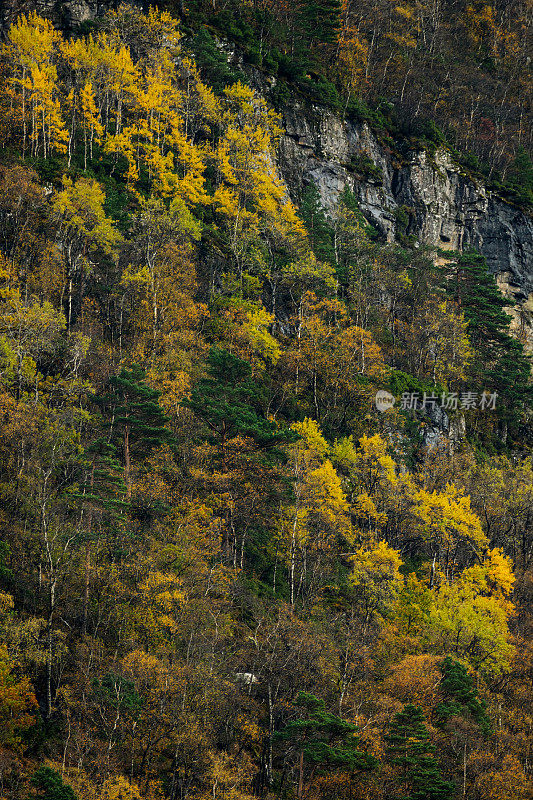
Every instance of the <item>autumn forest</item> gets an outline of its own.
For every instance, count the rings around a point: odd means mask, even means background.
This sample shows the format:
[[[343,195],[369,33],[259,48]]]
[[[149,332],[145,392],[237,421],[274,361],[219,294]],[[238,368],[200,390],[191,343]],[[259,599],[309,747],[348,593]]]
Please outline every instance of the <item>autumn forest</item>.
[[[473,249],[438,251],[408,233],[400,214],[394,241],[370,223],[348,185],[327,210],[314,183],[295,193],[277,167],[284,108],[295,98],[367,124],[400,161],[403,147],[447,151],[463,171],[526,215],[532,212],[530,29],[533,7],[525,2],[294,0],[193,0],[149,6],[112,4],[97,18],[73,26],[28,4],[5,28],[0,56],[0,800],[531,800],[533,794],[533,387],[527,335],[515,325],[509,302],[484,255]],[[356,173],[376,178],[378,167],[363,156]],[[375,405],[378,391],[394,399],[387,411]]]

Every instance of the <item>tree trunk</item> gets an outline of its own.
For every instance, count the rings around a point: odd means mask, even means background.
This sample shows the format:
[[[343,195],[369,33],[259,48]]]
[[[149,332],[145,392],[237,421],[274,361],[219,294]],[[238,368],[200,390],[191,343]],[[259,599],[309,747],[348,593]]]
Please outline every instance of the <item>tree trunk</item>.
[[[126,497],[128,504],[131,500],[131,482],[130,459],[130,445],[129,443],[130,427],[128,422],[125,427],[124,436],[124,477],[126,485]]]
[[[46,693],[47,715],[47,719],[51,718],[52,710],[52,671],[53,649],[53,637],[52,633],[53,619],[55,608],[55,578],[50,575],[50,602],[47,629],[47,661],[46,666],[47,670],[46,675]]]
[[[466,741],[464,745],[463,758],[463,798],[466,798],[466,794],[467,772],[467,745]]]
[[[87,537],[85,549],[85,566],[84,587],[83,620],[82,632],[85,637],[87,626],[88,610],[90,587],[90,540],[92,529],[93,506],[89,504],[87,517],[86,534]],[[94,487],[94,477],[95,465],[93,461],[90,480],[91,494]]]
[[[269,716],[269,727],[268,746],[267,769],[266,781],[268,786],[270,787],[272,783],[273,763],[273,742],[274,724],[273,711],[272,692],[270,682],[268,688]]]
[[[298,792],[297,794],[298,800],[301,800],[303,793],[304,766],[304,753],[302,748],[300,753],[299,764],[299,773]]]

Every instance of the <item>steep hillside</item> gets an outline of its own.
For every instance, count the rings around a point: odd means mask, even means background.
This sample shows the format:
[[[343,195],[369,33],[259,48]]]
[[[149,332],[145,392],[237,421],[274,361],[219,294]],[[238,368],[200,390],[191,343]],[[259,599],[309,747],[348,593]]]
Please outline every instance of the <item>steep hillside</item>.
[[[358,7],[327,0],[317,3],[214,3],[210,20],[201,1],[175,10],[43,1],[38,13],[7,4],[0,67],[0,799],[16,800],[532,800],[532,775],[533,392],[526,323],[531,291],[531,230],[527,179],[507,187],[485,184],[445,142],[405,135],[393,119],[367,107],[368,121],[309,95],[328,90],[323,72],[336,47],[346,56],[346,31]],[[494,274],[522,306],[512,320]],[[384,45],[373,43],[381,55],[364,62],[378,84]],[[314,31],[310,23],[319,10],[328,12]],[[260,20],[277,22],[262,39]],[[412,8],[391,12],[412,20]]]

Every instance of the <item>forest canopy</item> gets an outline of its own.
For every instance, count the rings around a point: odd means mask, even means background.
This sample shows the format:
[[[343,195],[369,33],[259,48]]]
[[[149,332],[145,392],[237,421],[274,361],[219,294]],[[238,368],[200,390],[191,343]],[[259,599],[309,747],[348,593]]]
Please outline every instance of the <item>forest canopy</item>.
[[[146,10],[125,6],[70,32],[31,11],[18,17],[8,31],[0,53],[0,628],[1,800],[145,800],[334,800],[445,800],[527,800],[533,796],[531,768],[533,501],[531,361],[507,314],[508,302],[478,251],[435,253],[418,241],[384,242],[366,221],[348,187],[327,213],[313,183],[292,199],[276,168],[282,117],[213,42],[223,29],[268,70],[286,73],[285,91],[310,92],[330,67],[344,102],[361,103],[387,82],[394,93],[404,81],[403,112],[414,124],[428,97],[416,83],[429,59],[428,82],[446,67],[446,38],[463,19],[477,69],[491,57],[502,71],[516,63],[494,145],[466,140],[528,186],[527,169],[509,166],[524,158],[525,121],[514,116],[526,87],[518,29],[526,19],[488,6],[459,9],[446,21],[442,6],[375,7],[375,40],[357,3],[228,3],[207,22],[207,4]],[[383,414],[373,401],[380,390],[394,397],[393,408]],[[411,92],[419,92],[420,109],[412,114]],[[450,80],[466,66],[459,56]]]

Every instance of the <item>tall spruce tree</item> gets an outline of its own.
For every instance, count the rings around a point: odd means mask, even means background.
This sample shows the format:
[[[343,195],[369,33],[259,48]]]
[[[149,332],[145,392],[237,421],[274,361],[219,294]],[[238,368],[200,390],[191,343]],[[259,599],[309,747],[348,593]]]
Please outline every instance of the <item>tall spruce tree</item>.
[[[455,788],[453,784],[443,778],[437,761],[434,757],[435,748],[430,742],[423,714],[421,708],[408,703],[403,710],[396,715],[385,738],[387,745],[387,755],[389,762],[401,768],[401,780],[408,788],[409,794],[405,796],[405,800],[450,800],[454,796]]]
[[[302,30],[306,39],[310,41],[322,44],[330,44],[334,42],[338,33],[341,28],[341,15],[342,5],[341,0],[307,0],[303,3],[300,17]]]
[[[448,656],[440,663],[440,669],[443,677],[439,688],[445,699],[437,706],[436,711],[440,724],[444,724],[450,717],[469,713],[478,724],[483,734],[487,737],[492,731],[491,722],[486,712],[486,703],[478,698],[478,693],[474,686],[474,681],[464,665]]]
[[[303,190],[300,206],[300,213],[307,231],[312,249],[316,257],[321,261],[333,264],[335,263],[334,238],[334,230],[327,218],[321,204],[319,191],[315,183],[311,183]]]
[[[348,772],[367,771],[375,767],[377,762],[374,757],[358,748],[357,726],[326,710],[324,701],[312,694],[305,692],[299,692],[296,701],[301,717],[286,724],[284,728],[276,734],[276,741],[290,743],[298,752],[298,768],[299,772],[298,793],[299,798],[303,796],[306,764],[310,769],[311,776],[317,772],[338,769]]]
[[[514,188],[520,201],[533,206],[533,162],[529,153],[521,145],[518,149],[516,157],[511,167],[509,184]]]
[[[167,426],[167,419],[158,403],[160,393],[146,384],[144,370],[135,364],[131,369],[122,368],[119,374],[110,379],[107,393],[98,399],[110,417],[111,442],[122,448],[127,502],[131,501],[131,468],[133,459],[142,459],[148,456],[153,449],[172,442],[172,436]]]
[[[471,367],[471,373],[480,391],[497,392],[499,416],[511,429],[511,433],[516,436],[520,420],[533,403],[533,387],[531,383],[531,359],[525,354],[522,344],[510,334],[511,317],[503,310],[509,303],[500,290],[493,275],[489,271],[484,257],[473,250],[460,254],[454,254],[454,260],[443,267],[444,287],[448,296],[454,299],[463,313],[468,326],[468,335],[477,355]]]
[[[92,442],[85,450],[83,456],[83,468],[85,473],[82,490],[76,493],[74,497],[82,501],[85,505],[104,511],[112,518],[121,517],[127,508],[124,498],[126,491],[122,468],[118,460],[116,447],[102,436]]]
[[[260,388],[253,380],[250,364],[225,350],[213,347],[208,358],[208,375],[198,383],[191,393],[191,399],[185,403],[206,425],[210,432],[210,441],[219,448],[222,464],[226,462],[228,442],[238,436],[245,437],[253,441],[256,450],[270,451],[279,456],[278,446],[284,443],[294,441],[299,437],[289,428],[280,428],[264,416],[261,407],[263,398]]]
[[[80,503],[82,509],[80,534],[79,538],[85,548],[85,568],[82,629],[85,634],[87,627],[90,584],[90,565],[91,545],[102,532],[102,527],[108,531],[124,522],[128,504],[124,501],[127,491],[122,468],[118,460],[115,445],[101,437],[92,442],[84,451],[82,462],[83,475],[80,488],[69,495],[72,501]],[[95,533],[95,514],[104,519],[104,526],[100,525]]]

